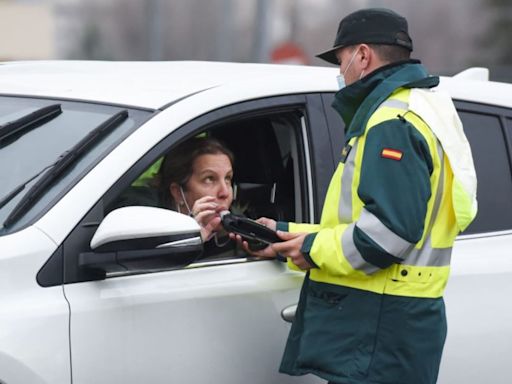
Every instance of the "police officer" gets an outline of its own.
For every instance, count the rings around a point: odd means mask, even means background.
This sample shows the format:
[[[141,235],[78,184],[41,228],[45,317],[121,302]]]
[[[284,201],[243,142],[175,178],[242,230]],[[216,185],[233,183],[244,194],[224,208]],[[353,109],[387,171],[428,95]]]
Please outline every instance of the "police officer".
[[[406,19],[388,9],[363,9],[348,15],[340,22],[333,48],[317,56],[340,67],[339,86],[333,106],[345,123],[345,143],[340,163],[332,178],[326,197],[320,224],[283,223],[263,218],[259,221],[277,230],[284,241],[259,252],[259,256],[273,257],[278,253],[288,258],[289,267],[307,271],[298,307],[279,371],[292,375],[314,374],[334,383],[432,384],[436,382],[447,329],[443,293],[449,275],[452,246],[456,235],[467,227],[476,215],[476,179],[471,152],[451,98],[435,88],[439,82],[439,77],[430,76],[419,61],[409,59],[413,46]]]

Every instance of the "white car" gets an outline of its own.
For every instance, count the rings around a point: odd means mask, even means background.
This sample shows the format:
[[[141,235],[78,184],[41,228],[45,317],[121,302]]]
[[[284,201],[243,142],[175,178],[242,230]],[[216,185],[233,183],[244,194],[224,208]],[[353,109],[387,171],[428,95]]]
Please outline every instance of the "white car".
[[[203,133],[224,139],[235,153],[235,179],[241,201],[245,198],[254,216],[262,214],[289,221],[318,222],[326,188],[340,156],[343,139],[343,122],[330,106],[336,87],[337,68],[325,68],[204,62],[52,62],[4,63],[0,68],[0,382],[5,384],[196,383],[322,383],[314,376],[294,377],[278,374],[278,367],[293,316],[303,275],[274,260],[254,260],[243,254],[225,258],[201,256],[202,246],[198,239],[199,227],[190,217],[168,210],[123,204],[122,197],[129,190],[147,191],[152,187],[143,180],[157,160],[184,139]],[[473,150],[479,181],[479,214],[473,225],[457,239],[452,260],[452,276],[446,292],[449,330],[438,383],[511,383],[512,377],[508,365],[512,350],[512,190],[511,163],[512,145],[512,85],[488,81],[484,69],[471,69],[451,78],[442,78],[441,86],[453,95]]]

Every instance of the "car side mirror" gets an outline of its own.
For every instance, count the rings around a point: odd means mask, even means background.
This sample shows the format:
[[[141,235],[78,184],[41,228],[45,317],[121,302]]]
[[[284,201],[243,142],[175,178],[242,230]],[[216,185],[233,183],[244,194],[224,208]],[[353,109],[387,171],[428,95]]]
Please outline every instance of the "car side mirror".
[[[154,269],[167,269],[185,266],[194,262],[202,252],[203,246],[198,223],[191,217],[166,209],[151,207],[132,206],[116,209],[109,213],[102,221],[96,231],[90,243],[92,252],[82,253],[79,257],[79,267],[92,269],[103,273],[139,271]]]

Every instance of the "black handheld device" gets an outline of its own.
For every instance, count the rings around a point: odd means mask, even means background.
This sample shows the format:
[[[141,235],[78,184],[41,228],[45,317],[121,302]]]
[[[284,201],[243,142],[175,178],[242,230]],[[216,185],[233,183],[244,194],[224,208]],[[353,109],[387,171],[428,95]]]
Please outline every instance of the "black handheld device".
[[[247,240],[254,240],[268,245],[274,243],[284,241],[278,237],[276,232],[255,221],[245,217],[236,215],[228,211],[222,211],[220,215],[223,227],[226,231],[238,234],[243,238]]]

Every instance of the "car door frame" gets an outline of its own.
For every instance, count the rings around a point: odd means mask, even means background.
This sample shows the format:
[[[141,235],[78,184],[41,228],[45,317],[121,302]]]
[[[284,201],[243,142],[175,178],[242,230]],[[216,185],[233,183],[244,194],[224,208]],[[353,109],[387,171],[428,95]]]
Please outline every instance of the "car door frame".
[[[46,287],[77,282],[101,279],[101,275],[96,275],[91,271],[78,270],[79,253],[89,249],[89,242],[102,219],[104,208],[125,188],[160,156],[170,146],[199,131],[234,116],[250,116],[254,114],[272,113],[300,109],[304,112],[304,123],[299,136],[299,148],[306,148],[304,160],[310,163],[300,167],[302,171],[301,180],[308,180],[311,190],[307,190],[305,199],[302,206],[305,222],[319,222],[324,196],[334,169],[334,160],[331,154],[330,139],[320,94],[296,94],[298,95],[274,96],[228,105],[195,118],[181,127],[174,130],[135,163],[95,204],[75,227],[38,273],[37,280],[40,285]]]

